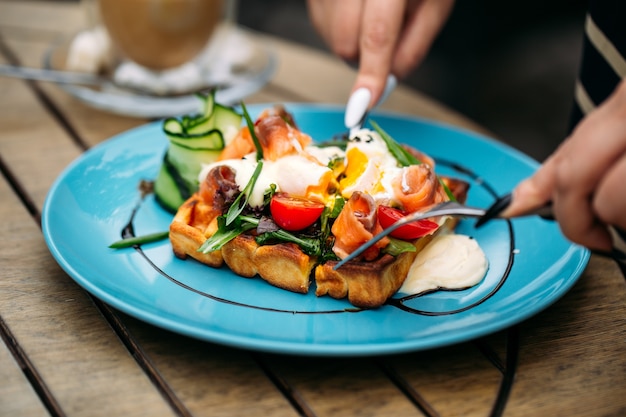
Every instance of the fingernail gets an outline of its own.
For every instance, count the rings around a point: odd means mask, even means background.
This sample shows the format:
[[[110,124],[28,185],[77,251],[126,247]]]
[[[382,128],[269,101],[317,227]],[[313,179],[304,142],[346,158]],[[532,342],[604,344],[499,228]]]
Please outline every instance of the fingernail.
[[[361,87],[353,92],[348,101],[344,118],[345,127],[350,128],[359,124],[363,117],[366,113],[371,99],[371,94],[370,90],[364,87]]]

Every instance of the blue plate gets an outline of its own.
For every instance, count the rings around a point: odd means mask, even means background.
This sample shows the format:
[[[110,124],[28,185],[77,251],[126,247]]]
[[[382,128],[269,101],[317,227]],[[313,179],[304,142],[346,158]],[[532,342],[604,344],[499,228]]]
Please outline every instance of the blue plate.
[[[538,218],[524,218],[511,221],[496,220],[477,230],[473,226],[474,220],[462,220],[457,232],[473,236],[486,253],[490,265],[486,278],[475,287],[460,291],[440,291],[412,298],[398,295],[383,307],[373,310],[355,310],[347,301],[315,296],[313,287],[307,295],[288,292],[271,286],[258,278],[243,278],[235,275],[226,268],[214,269],[190,260],[181,260],[175,257],[167,240],[144,245],[139,249],[109,250],[108,244],[120,239],[122,230],[131,225],[137,236],[167,230],[173,216],[158,205],[151,194],[141,197],[139,184],[156,178],[167,143],[158,121],[121,134],[87,151],[67,168],[54,183],[45,202],[42,221],[44,236],[51,252],[63,269],[79,284],[95,296],[114,307],[151,324],[203,340],[249,349],[301,355],[360,355],[387,354],[428,349],[465,341],[503,329],[536,314],[557,300],[571,288],[587,264],[590,252],[567,241],[554,223]],[[455,128],[409,117],[379,112],[371,117],[397,140],[412,145],[434,157],[440,174],[457,176],[471,182],[468,204],[485,207],[534,171],[539,164],[504,144]],[[328,106],[288,104],[300,128],[318,141],[326,140],[343,131],[343,108]],[[266,107],[256,105],[249,108],[253,116]]]

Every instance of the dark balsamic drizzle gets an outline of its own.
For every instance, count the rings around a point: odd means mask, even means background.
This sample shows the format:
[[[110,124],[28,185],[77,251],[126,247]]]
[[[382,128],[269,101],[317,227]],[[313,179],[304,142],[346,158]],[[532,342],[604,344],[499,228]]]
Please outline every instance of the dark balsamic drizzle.
[[[237,306],[273,312],[293,314],[324,314],[353,313],[366,311],[358,308],[316,311],[292,310],[263,307],[239,302],[219,297],[199,290],[188,285],[173,277],[158,267],[142,249],[140,245],[135,245],[134,248],[155,271],[173,283],[191,292],[218,302]],[[385,305],[392,306],[409,313],[426,316],[439,316],[457,314],[471,309],[484,302],[498,292],[509,276],[513,263],[513,252],[515,240],[511,222],[507,220],[510,240],[510,250],[507,266],[497,285],[484,297],[473,303],[460,309],[436,312],[416,309],[409,307],[405,303],[431,292],[412,295],[400,298],[390,298]],[[455,171],[471,178],[475,184],[483,188],[496,199],[498,195],[492,187],[472,171],[456,163],[435,158],[437,164],[449,167]],[[120,233],[123,238],[135,237],[133,222],[146,193],[145,180],[140,186],[142,193],[140,201],[131,213],[131,217]]]

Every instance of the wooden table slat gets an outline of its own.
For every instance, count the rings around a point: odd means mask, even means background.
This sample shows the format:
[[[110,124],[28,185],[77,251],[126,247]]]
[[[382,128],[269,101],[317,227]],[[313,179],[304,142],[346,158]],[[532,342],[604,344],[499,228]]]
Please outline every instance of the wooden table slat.
[[[30,382],[29,382],[21,368],[6,345],[0,343],[0,381],[3,381],[0,385],[0,415],[7,416],[14,416],[23,415],[34,416],[45,416],[49,415]]]
[[[0,183],[0,194],[5,202],[0,209],[0,216],[3,220],[0,230],[0,266],[3,277],[0,283],[0,316],[15,338],[21,349],[31,362],[56,401],[67,413],[79,415],[140,415],[148,411],[156,415],[170,415],[171,410],[98,312],[88,296],[55,263],[41,238],[41,233],[33,218],[26,211],[3,179]],[[23,265],[29,265],[30,274],[24,274]]]

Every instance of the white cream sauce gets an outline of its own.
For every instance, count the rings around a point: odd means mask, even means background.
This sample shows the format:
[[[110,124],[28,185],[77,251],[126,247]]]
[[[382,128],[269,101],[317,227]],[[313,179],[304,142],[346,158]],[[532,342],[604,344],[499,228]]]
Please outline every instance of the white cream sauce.
[[[446,233],[435,236],[431,242],[418,253],[399,292],[406,294],[416,294],[439,289],[457,289],[468,288],[475,285],[481,281],[485,275],[488,268],[488,262],[484,253],[476,241],[468,236],[459,234]]]

